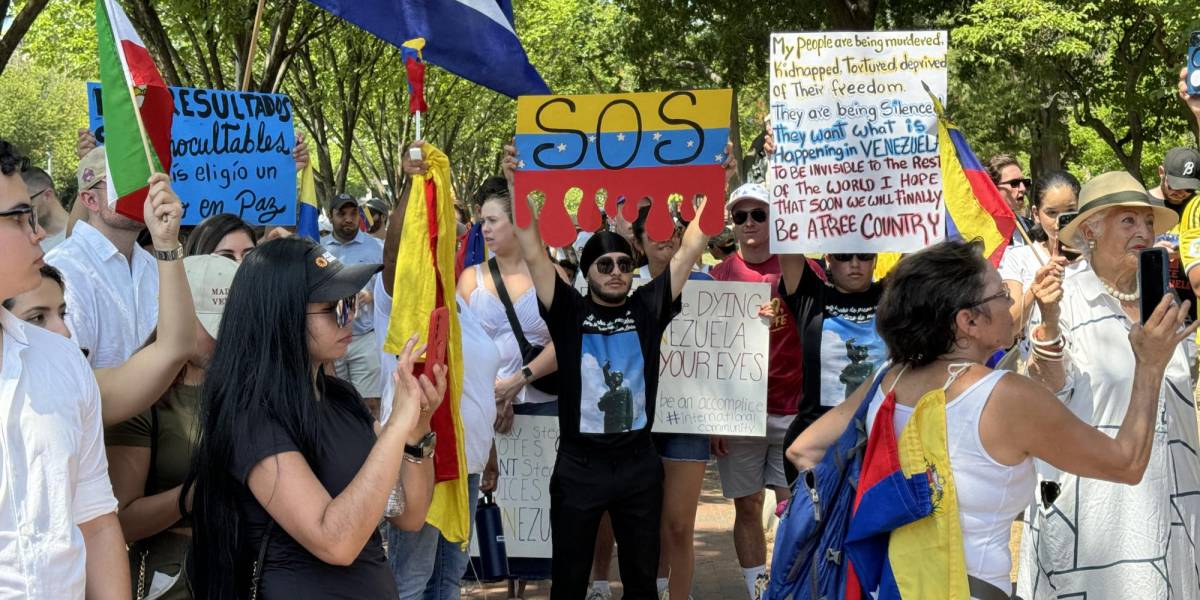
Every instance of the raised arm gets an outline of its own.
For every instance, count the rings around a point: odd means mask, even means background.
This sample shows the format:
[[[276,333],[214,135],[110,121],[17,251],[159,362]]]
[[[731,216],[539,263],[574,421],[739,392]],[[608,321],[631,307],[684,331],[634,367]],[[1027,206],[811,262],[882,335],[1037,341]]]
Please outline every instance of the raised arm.
[[[119,367],[96,370],[95,374],[100,387],[103,406],[103,421],[106,426],[117,424],[142,412],[159,399],[176,378],[195,348],[197,323],[191,295],[182,260],[158,260],[159,290],[159,314],[155,340],[138,351]],[[156,251],[172,251],[180,248],[179,235],[182,207],[180,200],[171,188],[169,176],[158,172],[150,177],[150,189],[144,209],[144,218]]]
[[[799,286],[808,269],[807,258],[801,254],[780,254],[779,257],[781,272],[781,282],[784,295],[790,295],[795,293]]]
[[[396,202],[388,221],[384,243],[383,260],[384,269],[382,273],[384,288],[389,294],[394,296],[393,291],[396,262],[402,235],[406,210],[412,183],[412,178],[417,175],[425,175],[429,169],[424,160],[415,161],[410,158],[408,150],[415,147],[419,148],[425,144],[422,140],[416,140],[401,150],[401,170],[406,177],[401,192],[396,198]]]
[[[1042,459],[1060,469],[1077,475],[1134,485],[1140,482],[1150,457],[1161,386],[1166,367],[1178,344],[1191,335],[1200,323],[1184,328],[1188,305],[1174,306],[1168,295],[1158,306],[1145,326],[1134,324],[1129,336],[1135,359],[1132,389],[1127,410],[1116,437],[1111,437],[1080,420],[1056,399],[1050,392],[1024,377],[1005,376],[993,391],[993,399],[1001,399],[985,406],[983,433],[984,444],[989,446],[989,437],[1018,446],[1026,454]],[[994,435],[988,437],[989,422],[997,425]]]
[[[1194,135],[1198,146],[1200,146],[1200,96],[1192,96],[1188,94],[1186,81],[1187,77],[1187,69],[1185,66],[1180,72],[1179,80],[1177,86],[1179,97],[1187,107],[1193,118],[1192,129]]]
[[[550,307],[553,303],[556,283],[555,279],[558,275],[555,264],[546,251],[538,229],[536,214],[531,219],[527,227],[522,228],[519,224],[515,224],[516,234],[522,250],[523,257],[527,264],[539,299],[543,307]],[[514,174],[519,165],[515,146],[506,144],[501,166],[509,187],[509,193],[513,203],[524,203],[532,214],[533,210],[528,198],[517,198],[514,187]]]
[[[702,214],[709,201],[707,196],[697,209],[697,217],[692,220],[685,231],[679,249],[671,259],[669,267],[671,275],[671,290],[673,298],[678,298],[692,271],[693,267],[706,250],[709,237],[701,230],[699,214]]]
[[[436,385],[423,375],[419,381],[412,376],[413,358],[424,352],[424,348],[414,348],[415,335],[401,352],[394,377],[396,388],[391,416],[381,429],[377,441],[365,461],[347,487],[335,497],[331,497],[300,452],[290,451],[272,455],[258,462],[250,471],[247,484],[256,499],[286,532],[312,554],[326,563],[342,566],[350,565],[360,553],[382,518],[390,495],[397,481],[405,443],[416,445],[423,433],[419,428],[420,413],[426,408],[431,414],[441,401],[446,385],[444,365],[435,367]]]

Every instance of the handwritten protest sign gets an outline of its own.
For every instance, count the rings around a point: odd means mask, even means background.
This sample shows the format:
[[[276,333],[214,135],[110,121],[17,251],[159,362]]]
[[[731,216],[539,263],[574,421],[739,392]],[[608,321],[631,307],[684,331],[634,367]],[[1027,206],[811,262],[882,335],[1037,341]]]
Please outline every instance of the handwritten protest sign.
[[[911,252],[943,239],[945,229],[935,111],[922,82],[940,99],[946,96],[946,33],[941,31],[912,32],[816,33],[772,34],[770,58],[770,117],[776,144],[768,175],[771,203],[772,252]]]
[[[723,228],[724,165],[731,103],[730,89],[620,94],[523,96],[518,99],[516,145],[520,161],[514,183],[516,197],[523,199],[532,191],[541,191],[547,199],[539,214],[539,228],[545,242],[559,248],[575,242],[577,232],[563,201],[568,189],[581,188],[584,200],[577,212],[578,225],[586,231],[596,231],[601,225],[601,213],[594,199],[598,190],[606,190],[605,210],[610,217],[617,216],[616,198],[623,196],[635,200],[647,195],[653,199],[646,229],[652,240],[667,240],[674,230],[666,200],[673,192],[689,198],[702,193],[713,199],[700,217],[703,231],[713,236]],[[515,202],[516,224],[527,227],[532,216],[524,202]],[[624,203],[624,217],[631,222],[637,218],[637,202]],[[695,216],[690,202],[681,204],[686,220]]]
[[[660,353],[660,377],[654,431],[711,435],[762,436],[766,435],[766,408],[769,341],[769,323],[757,314],[760,306],[771,302],[770,285],[763,283],[739,283],[708,281],[688,281],[682,292],[683,311],[674,318],[664,335]]]
[[[291,155],[295,141],[292,103],[287,95],[171,87],[175,105],[172,129],[172,157],[171,174],[173,185],[184,206],[183,225],[195,225],[212,214],[233,213],[253,226],[295,224],[296,180],[295,163]],[[99,84],[88,83],[89,127],[101,145],[104,141],[102,96]]]
[[[551,558],[551,545],[549,481],[553,471],[557,451],[558,429],[557,417],[515,415],[512,429],[509,434],[496,434],[495,441],[499,471],[497,489],[493,496],[502,512],[507,557]],[[471,554],[478,557],[477,541],[472,537]]]

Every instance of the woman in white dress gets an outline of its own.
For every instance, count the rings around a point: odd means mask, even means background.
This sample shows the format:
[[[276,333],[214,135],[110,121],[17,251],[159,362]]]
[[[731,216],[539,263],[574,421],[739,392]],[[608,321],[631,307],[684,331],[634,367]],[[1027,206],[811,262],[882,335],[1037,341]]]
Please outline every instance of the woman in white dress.
[[[1031,518],[1023,537],[1017,596],[1026,600],[1077,597],[1091,600],[1200,598],[1196,545],[1200,532],[1200,462],[1197,458],[1197,424],[1189,367],[1182,344],[1175,347],[1160,387],[1157,422],[1149,463],[1139,484],[1128,486],[1058,472],[1048,465],[1039,465],[1040,483]],[[1131,327],[1142,320],[1137,286],[1138,253],[1154,243],[1155,235],[1171,228],[1178,219],[1174,212],[1151,200],[1143,187],[1126,172],[1109,172],[1090,181],[1080,192],[1080,215],[1062,230],[1062,237],[1084,253],[1085,261],[1064,279],[1061,293],[1038,298],[1042,323],[1029,332],[1034,348],[1028,375],[1049,387],[1083,421],[1112,436],[1128,411],[1135,362],[1139,360],[1124,341]]]

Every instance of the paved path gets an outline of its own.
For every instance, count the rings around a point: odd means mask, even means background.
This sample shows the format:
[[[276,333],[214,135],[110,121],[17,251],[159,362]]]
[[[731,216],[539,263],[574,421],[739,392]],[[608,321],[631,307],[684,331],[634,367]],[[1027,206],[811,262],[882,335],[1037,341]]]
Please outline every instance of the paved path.
[[[709,465],[697,515],[695,540],[696,568],[693,596],[694,600],[741,600],[746,598],[746,589],[734,549],[732,531],[734,516],[733,502],[722,497],[715,461]],[[504,584],[490,584],[483,586],[474,583],[465,587],[463,597],[484,600],[506,600],[507,594]],[[526,589],[525,598],[529,600],[549,598],[549,582],[531,582]],[[611,577],[613,584],[614,600],[620,598],[619,573],[614,559]],[[767,493],[767,503],[772,502],[772,494]],[[772,539],[768,536],[768,557]]]

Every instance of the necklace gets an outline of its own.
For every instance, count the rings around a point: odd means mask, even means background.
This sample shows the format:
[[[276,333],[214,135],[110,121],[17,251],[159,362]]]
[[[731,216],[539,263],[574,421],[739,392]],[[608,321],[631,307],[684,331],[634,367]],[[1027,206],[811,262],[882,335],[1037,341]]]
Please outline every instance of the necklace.
[[[1098,277],[1104,288],[1108,293],[1121,302],[1132,302],[1137,301],[1140,297],[1140,290],[1136,290],[1128,293],[1122,292],[1109,285],[1106,281]]]

